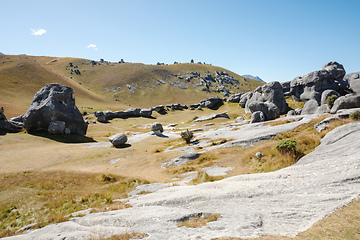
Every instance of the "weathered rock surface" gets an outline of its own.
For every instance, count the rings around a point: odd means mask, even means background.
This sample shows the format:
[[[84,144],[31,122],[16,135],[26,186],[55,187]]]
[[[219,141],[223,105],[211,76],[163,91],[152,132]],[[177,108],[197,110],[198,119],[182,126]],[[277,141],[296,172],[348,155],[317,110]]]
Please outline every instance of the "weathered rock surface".
[[[342,92],[343,90],[348,88],[348,83],[342,79],[346,73],[344,67],[340,64],[336,62],[330,62],[323,66],[322,70],[312,72],[305,75],[296,77],[290,84],[290,92],[294,100],[299,101],[301,100],[305,103],[310,100],[313,99],[320,103],[321,97],[322,92],[328,89],[333,90],[337,92]]]
[[[347,94],[347,95],[340,97],[339,98],[335,100],[333,107],[332,107],[330,112],[333,114],[337,112],[340,109],[345,109],[356,108],[360,107],[360,94]]]
[[[108,138],[109,140],[113,145],[113,146],[118,147],[124,146],[128,139],[126,135],[121,133],[111,136]]]
[[[360,72],[354,72],[356,73],[352,73],[345,75],[344,79],[349,83],[349,86],[351,90],[355,93],[360,94]]]
[[[360,157],[357,152],[360,144],[360,121],[342,126],[330,132],[323,138],[319,147],[290,167],[273,172],[235,176],[219,181],[192,186],[177,186],[165,188],[152,193],[131,198],[128,203],[134,207],[121,210],[90,214],[84,217],[74,218],[66,222],[50,225],[23,235],[13,236],[8,239],[61,239],[68,238],[87,239],[91,236],[109,237],[113,235],[128,232],[143,232],[149,234],[148,240],[163,239],[208,239],[224,237],[254,238],[266,235],[277,235],[294,236],[298,233],[306,230],[318,221],[339,208],[358,198],[360,194],[360,183],[359,179]],[[178,228],[175,220],[200,213],[219,213],[222,217],[215,221],[209,223],[203,228]]]
[[[223,99],[222,99],[218,97],[210,97],[212,98],[208,98],[201,100],[200,105],[202,107],[213,109],[223,104]]]
[[[226,112],[222,113],[214,114],[213,115],[200,117],[193,121],[196,122],[211,120],[217,118],[225,118],[229,119],[230,118]]]
[[[61,121],[54,121],[50,122],[50,123],[48,127],[48,132],[52,134],[61,134],[65,133],[65,122]]]
[[[271,82],[257,88],[256,89],[246,102],[245,107],[245,111],[247,112],[251,112],[249,108],[249,104],[253,102],[265,102],[272,103],[276,105],[280,111],[281,114],[286,113],[287,104],[284,97],[283,93],[283,89],[280,83],[278,82]]]
[[[265,116],[262,111],[255,111],[254,113],[253,111],[251,118],[250,123],[254,123],[261,122],[265,121]]]
[[[13,121],[12,119],[8,120],[7,119],[2,110],[0,110],[0,129],[3,130],[11,132],[17,132],[21,131],[23,127],[23,123],[21,122]]]
[[[319,106],[317,101],[314,99],[310,99],[310,100],[306,102],[302,110],[301,114],[304,115],[310,114],[314,114],[316,113]]]
[[[240,100],[242,95],[244,94],[242,93],[236,93],[238,94],[231,95],[227,100],[227,102],[230,102],[239,103]]]
[[[157,131],[161,132],[162,134],[163,130],[164,132],[162,124],[157,122],[155,124],[154,122],[151,126],[151,129],[150,130],[154,132]]]
[[[29,108],[24,116],[24,127],[28,132],[35,131],[48,130],[49,124],[54,121],[61,121],[65,122],[65,126],[71,130],[71,133],[82,135],[86,135],[87,129],[87,125],[83,119],[82,115],[75,104],[74,92],[71,88],[58,84],[53,83],[43,86],[35,95]]]
[[[259,111],[263,112],[264,115],[266,120],[272,120],[278,118],[280,115],[280,111],[279,109],[274,103],[270,102],[252,102],[246,106],[248,107],[248,108],[251,113],[253,113],[257,111]]]
[[[201,153],[186,153],[176,158],[171,160],[170,162],[167,162],[161,165],[164,167],[167,167],[171,165],[175,165],[179,166],[186,163],[194,160],[200,157]]]

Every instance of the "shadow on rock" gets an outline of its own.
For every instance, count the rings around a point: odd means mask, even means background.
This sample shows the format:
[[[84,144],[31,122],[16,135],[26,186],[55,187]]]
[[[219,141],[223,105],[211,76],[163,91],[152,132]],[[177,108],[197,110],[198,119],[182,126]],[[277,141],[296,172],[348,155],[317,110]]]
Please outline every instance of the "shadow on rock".
[[[33,132],[29,133],[29,134],[36,136],[47,138],[58,142],[67,143],[85,143],[96,142],[94,139],[86,136],[76,135],[78,134],[59,135],[54,135],[49,133],[45,131],[41,131],[37,132]]]
[[[154,131],[154,135],[159,136],[157,137],[168,138],[170,137],[163,134],[158,131]]]
[[[115,147],[113,144],[113,147],[119,149],[128,148],[132,146],[131,144],[126,144],[128,143],[124,144],[120,146]]]

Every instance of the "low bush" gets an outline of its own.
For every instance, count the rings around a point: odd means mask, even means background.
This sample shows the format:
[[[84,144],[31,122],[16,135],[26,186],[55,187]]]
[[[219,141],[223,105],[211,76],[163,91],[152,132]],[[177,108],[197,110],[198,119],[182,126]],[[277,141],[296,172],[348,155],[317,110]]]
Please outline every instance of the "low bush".
[[[331,108],[332,108],[336,99],[339,98],[335,95],[333,95],[329,96],[326,100],[326,102],[330,109]]]
[[[282,139],[276,144],[276,148],[279,152],[284,153],[296,153],[296,147],[297,143],[296,140],[292,139]]]
[[[187,129],[186,131],[181,132],[181,138],[186,141],[187,145],[188,144],[192,141],[191,140],[194,136],[192,132]]]

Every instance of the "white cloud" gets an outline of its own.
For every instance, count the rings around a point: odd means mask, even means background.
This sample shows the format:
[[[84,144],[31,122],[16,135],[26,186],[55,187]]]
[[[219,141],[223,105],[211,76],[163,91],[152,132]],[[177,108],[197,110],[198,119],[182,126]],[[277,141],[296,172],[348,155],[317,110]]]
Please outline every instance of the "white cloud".
[[[31,29],[31,35],[40,36],[46,33],[46,31],[47,30],[43,29],[39,28],[41,29]]]
[[[94,48],[95,51],[99,50],[98,49],[96,45],[94,44],[90,44],[86,47],[89,48]]]

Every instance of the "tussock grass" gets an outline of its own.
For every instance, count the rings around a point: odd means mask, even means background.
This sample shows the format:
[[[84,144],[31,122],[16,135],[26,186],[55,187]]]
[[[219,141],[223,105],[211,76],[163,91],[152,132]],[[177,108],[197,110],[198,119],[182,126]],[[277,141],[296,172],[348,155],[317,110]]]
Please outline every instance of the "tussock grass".
[[[200,216],[196,216],[183,221],[179,221],[177,225],[178,227],[182,227],[184,226],[190,228],[200,228],[206,226],[206,224],[210,222],[215,221],[219,218],[221,218],[221,215],[219,214],[201,214]]]
[[[148,234],[144,233],[132,232],[134,233],[127,233],[119,235],[114,235],[110,237],[91,237],[87,239],[89,240],[123,240],[138,239],[142,239],[148,237]]]
[[[210,176],[204,171],[200,171],[202,172],[198,172],[198,176],[189,183],[194,185],[206,182],[212,182],[224,179],[224,176]]]
[[[0,187],[0,237],[9,236],[15,234],[15,231],[26,225],[33,223],[38,223],[36,227],[43,227],[49,224],[65,221],[69,219],[68,215],[74,212],[91,208],[98,209],[98,211],[103,211],[126,208],[130,206],[122,202],[113,202],[113,199],[121,198],[125,198],[130,191],[134,190],[136,186],[149,182],[133,179],[126,179],[119,176],[93,174],[85,173],[57,172],[32,172],[28,171],[26,172],[0,175],[1,186]]]

